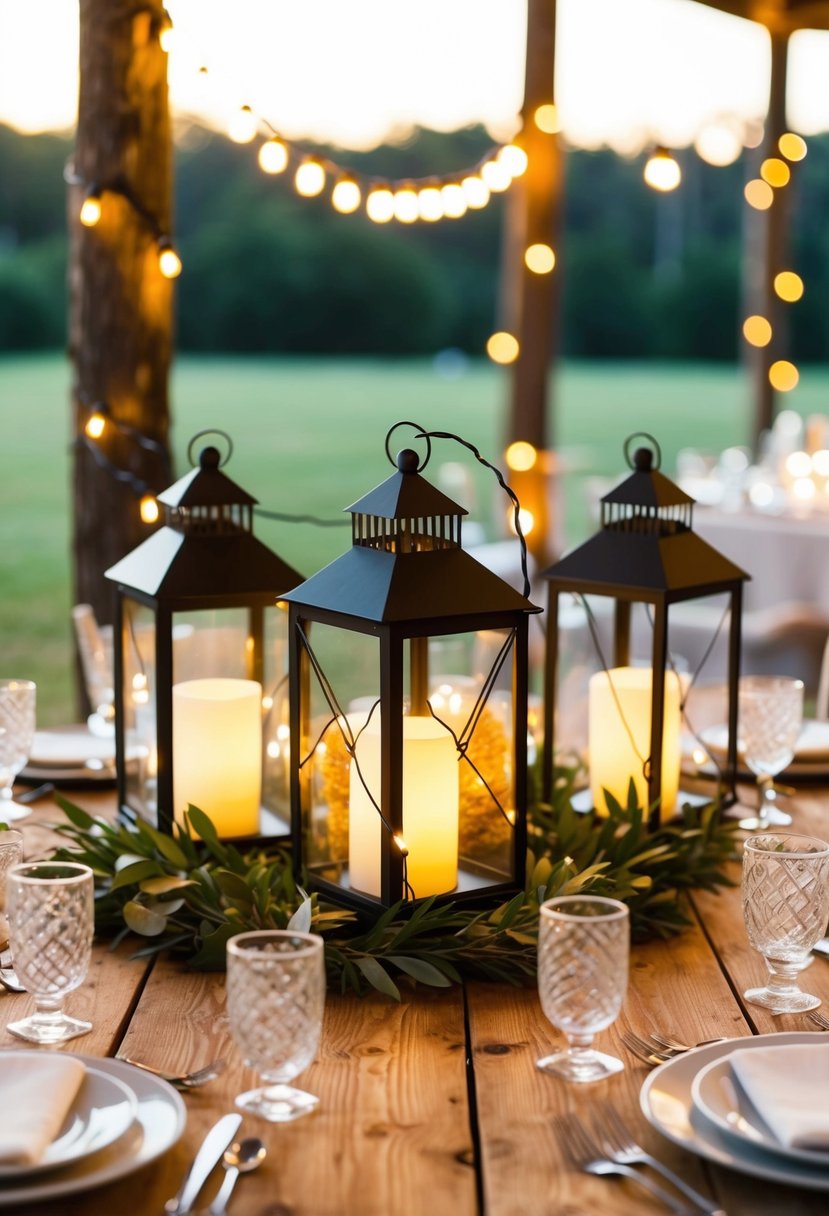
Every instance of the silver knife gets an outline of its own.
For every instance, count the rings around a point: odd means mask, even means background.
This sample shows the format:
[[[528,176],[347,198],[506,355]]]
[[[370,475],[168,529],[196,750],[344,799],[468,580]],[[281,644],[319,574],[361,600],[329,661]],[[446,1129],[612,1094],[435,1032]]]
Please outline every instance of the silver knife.
[[[183,1216],[190,1211],[210,1173],[222,1157],[225,1150],[233,1140],[242,1122],[242,1115],[235,1113],[229,1113],[221,1118],[206,1135],[176,1196],[167,1201],[164,1209],[168,1216]]]

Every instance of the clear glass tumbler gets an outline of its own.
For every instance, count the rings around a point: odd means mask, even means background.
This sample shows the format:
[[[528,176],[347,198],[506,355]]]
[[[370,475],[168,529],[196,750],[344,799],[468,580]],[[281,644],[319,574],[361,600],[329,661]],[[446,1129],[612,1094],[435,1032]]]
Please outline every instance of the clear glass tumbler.
[[[770,977],[766,986],[750,989],[744,993],[745,1000],[776,1013],[809,1011],[822,1003],[818,997],[802,992],[798,985],[797,975],[809,964],[811,948],[824,936],[829,918],[829,844],[818,838],[785,833],[755,835],[745,841],[742,874],[742,904],[744,920],[751,946],[763,955]]]
[[[247,1065],[255,1069],[266,1084],[236,1096],[236,1106],[273,1122],[287,1122],[313,1111],[320,1098],[287,1084],[307,1068],[316,1055],[321,1033],[326,983],[322,937],[313,934],[274,930],[245,933],[231,938],[227,944],[227,1003],[232,1036]]]
[[[628,908],[622,902],[602,897],[574,895],[553,898],[541,905],[538,944],[538,989],[543,1012],[552,1025],[565,1032],[568,1042],[568,1048],[537,1060],[537,1067],[574,1082],[589,1082],[599,1080],[623,1069],[623,1062],[615,1057],[598,1052],[592,1046],[595,1035],[612,1024],[618,1015],[627,989],[630,933]]]
[[[14,865],[7,874],[7,910],[12,957],[15,971],[20,982],[35,999],[37,1012],[26,1018],[8,1025],[9,1032],[20,1038],[43,1044],[58,1043],[86,1033],[92,1029],[91,1023],[70,1017],[63,1011],[64,997],[83,983],[89,966],[94,928],[93,899],[93,870],[79,863],[41,861]]]
[[[757,776],[758,796],[758,814],[740,820],[740,826],[747,830],[761,830],[791,824],[791,816],[777,808],[774,777],[789,765],[794,757],[797,740],[802,727],[804,685],[800,679],[781,676],[746,676],[739,681],[739,699],[738,738],[748,769]]]
[[[31,808],[17,803],[13,799],[13,785],[18,773],[25,767],[34,742],[36,709],[36,686],[32,681],[17,679],[0,679],[0,821],[8,823],[21,819],[31,814]]]

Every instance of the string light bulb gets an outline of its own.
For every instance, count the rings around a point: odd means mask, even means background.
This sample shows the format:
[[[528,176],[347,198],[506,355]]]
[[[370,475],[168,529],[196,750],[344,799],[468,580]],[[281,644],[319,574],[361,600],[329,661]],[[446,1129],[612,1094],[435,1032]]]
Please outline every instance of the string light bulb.
[[[393,215],[400,223],[413,223],[418,219],[419,213],[417,192],[410,183],[395,191],[393,197]]]
[[[493,159],[485,162],[482,166],[480,172],[482,179],[492,193],[505,191],[510,186],[513,179],[507,167],[503,162]]]
[[[506,449],[505,458],[508,468],[513,471],[529,471],[536,465],[538,458],[538,452],[534,445],[527,441],[519,440],[511,443]]]
[[[468,206],[465,194],[461,185],[457,183],[450,182],[441,187],[441,195],[444,211],[447,218],[460,218],[466,213]]]
[[[93,227],[100,221],[102,210],[101,191],[99,187],[93,184],[88,187],[79,214],[80,223],[86,227]]]
[[[778,139],[778,148],[781,154],[788,160],[794,162],[802,160],[807,155],[807,146],[805,140],[800,136],[792,132],[786,132]]]
[[[768,377],[771,384],[777,391],[784,392],[790,391],[796,387],[799,381],[799,373],[797,367],[791,362],[787,360],[776,360],[769,368]]]
[[[369,219],[376,223],[388,223],[394,216],[394,195],[388,186],[379,186],[370,190],[366,200],[366,213]]]
[[[106,416],[101,410],[95,409],[87,420],[84,429],[86,435],[93,440],[97,440],[101,438],[106,428]]]
[[[325,170],[321,162],[315,158],[308,156],[298,167],[295,174],[294,183],[297,193],[304,197],[315,197],[322,193],[325,186],[326,178]]]
[[[543,103],[536,108],[533,117],[534,123],[539,130],[546,134],[557,134],[561,129],[561,125],[558,113],[558,107],[553,103]]]
[[[517,144],[513,143],[502,146],[497,155],[496,161],[505,167],[513,179],[524,174],[528,166],[528,157],[526,151]]]
[[[804,290],[803,279],[794,271],[782,271],[774,276],[774,291],[781,300],[788,302],[795,302],[803,296]]]
[[[774,195],[772,188],[766,181],[756,178],[745,184],[744,195],[748,204],[756,210],[767,210],[772,204]]]
[[[518,339],[512,334],[506,331],[498,331],[490,336],[486,345],[487,354],[492,361],[501,365],[507,365],[513,363],[518,357],[520,350]]]
[[[654,149],[646,162],[643,175],[646,183],[655,190],[666,193],[676,189],[681,180],[681,171],[678,161],[666,147],[660,146]]]
[[[331,200],[333,208],[341,214],[350,214],[354,212],[360,207],[362,200],[362,195],[359,185],[352,177],[342,176],[337,180],[332,191]]]
[[[250,106],[242,105],[235,113],[229,122],[228,131],[229,136],[232,141],[240,144],[251,143],[257,134],[258,122]]]
[[[160,48],[165,54],[169,54],[175,41],[174,27],[170,16],[166,9],[165,9],[160,20],[158,38]]]
[[[524,254],[524,262],[528,269],[533,273],[541,275],[550,273],[554,269],[556,260],[554,250],[546,243],[536,243],[527,247]]]
[[[772,156],[763,161],[760,168],[760,177],[772,187],[781,188],[788,184],[791,176],[791,171],[785,161]]]
[[[768,345],[772,337],[772,327],[768,319],[760,315],[752,315],[745,319],[743,326],[743,333],[746,340],[750,345],[757,347],[763,347]]]
[[[479,175],[472,174],[462,179],[461,186],[469,209],[482,209],[489,203],[491,195],[490,189]]]
[[[157,522],[160,516],[160,512],[157,500],[153,495],[146,494],[140,499],[139,509],[141,521],[147,524],[152,524]]]
[[[287,168],[289,157],[288,150],[284,142],[277,137],[272,137],[261,145],[258,152],[258,161],[262,170],[269,175],[276,175],[283,172]]]
[[[182,266],[180,258],[168,237],[162,236],[157,240],[158,264],[162,276],[168,279],[175,279],[181,274]]]
[[[418,193],[418,210],[420,218],[427,222],[434,222],[443,218],[445,214],[444,204],[441,189],[433,185],[421,187]]]

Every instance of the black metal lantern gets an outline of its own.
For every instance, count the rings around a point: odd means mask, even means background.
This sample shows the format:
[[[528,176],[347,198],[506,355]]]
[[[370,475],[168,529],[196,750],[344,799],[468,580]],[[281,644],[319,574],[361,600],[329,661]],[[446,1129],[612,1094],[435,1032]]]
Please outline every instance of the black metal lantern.
[[[638,433],[653,445],[638,447],[630,460],[631,436],[625,443],[625,457],[634,472],[601,499],[601,530],[541,574],[549,583],[545,688],[545,726],[542,789],[548,799],[552,792],[557,723],[556,705],[560,655],[559,598],[562,593],[610,597],[613,601],[613,667],[597,673],[590,681],[589,716],[589,748],[593,805],[601,812],[604,808],[603,790],[608,790],[624,805],[630,777],[647,803],[651,828],[670,815],[679,796],[680,734],[683,692],[681,677],[673,668],[669,647],[669,608],[676,603],[724,593],[731,597],[727,668],[727,739],[724,764],[719,771],[720,795],[725,806],[736,801],[737,708],[741,636],[742,584],[749,576],[694,533],[692,526],[693,499],[658,471],[662,453],[651,435]],[[651,665],[646,668],[631,667],[631,609],[636,602],[647,606],[652,618]]]
[[[120,812],[130,819],[141,818],[169,832],[191,802],[210,815],[221,837],[279,837],[288,835],[290,818],[287,611],[276,603],[279,596],[301,582],[301,576],[252,535],[254,499],[221,471],[219,449],[206,445],[194,469],[157,497],[165,510],[165,525],[105,573],[117,588],[114,639],[116,759]]]
[[[296,869],[335,901],[362,911],[433,896],[473,900],[519,890],[524,881],[526,830],[528,617],[539,609],[461,548],[461,518],[467,512],[421,477],[418,454],[409,448],[398,454],[395,473],[352,506],[352,548],[289,594],[293,838]]]

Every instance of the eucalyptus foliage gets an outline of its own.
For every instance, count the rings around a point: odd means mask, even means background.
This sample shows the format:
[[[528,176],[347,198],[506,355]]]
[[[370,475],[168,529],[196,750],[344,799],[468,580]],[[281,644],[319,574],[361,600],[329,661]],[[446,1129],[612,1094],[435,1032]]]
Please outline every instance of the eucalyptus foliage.
[[[689,924],[684,897],[688,889],[731,885],[724,864],[735,856],[736,822],[723,820],[716,806],[683,808],[677,819],[651,833],[631,782],[627,805],[611,800],[609,817],[574,812],[570,801],[578,770],[559,770],[552,805],[535,801],[530,811],[527,889],[495,908],[482,910],[425,900],[410,913],[398,902],[368,927],[352,913],[326,904],[295,881],[288,850],[282,846],[256,847],[243,852],[219,838],[208,816],[191,806],[187,824],[168,836],[140,820],[133,824],[111,823],[57,797],[68,821],[56,828],[72,842],[57,855],[89,864],[96,876],[96,930],[119,941],[131,933],[145,939],[138,955],[174,950],[196,969],[224,969],[226,940],[246,930],[290,928],[318,933],[324,938],[329,987],[361,993],[374,989],[398,1000],[400,978],[442,988],[468,977],[519,984],[535,980],[539,904],[554,895],[588,893],[621,899],[629,907],[634,940],[672,936]]]

